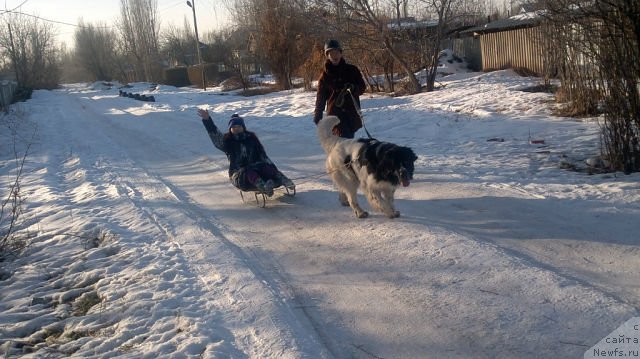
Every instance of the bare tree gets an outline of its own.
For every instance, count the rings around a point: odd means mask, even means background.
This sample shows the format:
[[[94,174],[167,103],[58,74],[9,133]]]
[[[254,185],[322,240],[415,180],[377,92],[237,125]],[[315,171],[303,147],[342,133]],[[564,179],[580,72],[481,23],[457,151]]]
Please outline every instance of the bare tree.
[[[26,238],[17,234],[22,229],[25,220],[23,211],[24,197],[22,190],[22,185],[24,178],[24,167],[37,130],[33,131],[31,139],[23,137],[19,134],[19,129],[24,120],[22,112],[0,115],[0,123],[2,143],[0,150],[10,150],[14,166],[7,163],[5,169],[10,170],[1,178],[5,186],[1,186],[0,196],[0,262],[4,256],[17,253],[26,246]],[[0,153],[4,157],[6,153]]]
[[[197,64],[198,60],[193,45],[195,42],[195,36],[191,26],[186,17],[185,16],[182,28],[179,28],[173,25],[169,25],[165,30],[161,32],[161,52],[165,58],[171,59],[172,64],[190,66]]]
[[[479,18],[486,20],[486,15],[508,8],[504,3],[497,4],[491,0],[263,0],[227,0],[236,23],[249,28],[257,34],[261,34],[258,55],[267,61],[274,72],[291,73],[291,71],[278,71],[277,66],[295,70],[289,59],[305,58],[305,62],[298,67],[298,72],[302,74],[307,88],[314,68],[318,67],[314,51],[328,38],[338,38],[349,51],[350,59],[364,71],[372,91],[381,87],[376,76],[384,73],[384,90],[393,91],[394,70],[399,70],[404,76],[404,90],[408,93],[416,93],[422,90],[415,72],[424,67],[428,71],[426,90],[433,90],[442,41],[453,28],[462,25],[476,25]],[[303,19],[302,27],[291,21],[291,12],[287,9],[294,9],[295,20]],[[279,76],[285,84],[287,76]],[[509,5],[514,4],[520,0],[512,0]],[[290,52],[295,46],[296,52]],[[296,34],[293,41],[292,34]]]
[[[105,24],[84,24],[81,19],[78,29],[75,32],[75,52],[76,58],[80,65],[86,69],[94,78],[94,80],[112,80],[116,78],[116,34]]]
[[[232,13],[237,22],[243,24],[252,31],[257,40],[257,47],[255,55],[261,58],[266,62],[276,78],[277,86],[282,89],[290,89],[292,85],[292,75],[303,63],[312,46],[305,40],[308,30],[302,15],[305,9],[304,2],[293,0],[236,0]]]
[[[264,0],[262,10],[258,19],[258,25],[262,31],[259,37],[259,42],[264,52],[267,62],[275,76],[280,88],[286,90],[292,88],[292,76],[294,71],[303,63],[308,51],[300,48],[302,41],[303,24],[299,20],[301,11],[295,5],[293,1],[281,0]]]
[[[348,19],[337,18],[341,21],[336,23],[336,29],[355,37],[373,47],[382,47],[400,67],[405,74],[407,81],[406,91],[411,94],[421,92],[421,86],[415,74],[416,67],[411,66],[411,62],[403,53],[406,49],[416,48],[414,39],[401,35],[403,31],[398,31],[402,25],[402,18],[398,16],[404,14],[398,9],[403,8],[403,1],[399,0],[376,1],[368,0],[345,0],[340,3],[343,8],[342,13],[350,15]],[[342,21],[342,28],[338,27]]]
[[[640,81],[640,3],[636,0],[603,0],[588,2],[573,0],[543,0],[542,3],[547,10],[549,25],[548,40],[552,47],[551,53],[560,54],[554,58],[556,70],[561,81],[560,97],[569,102],[572,114],[594,114],[604,110],[604,122],[602,126],[603,153],[613,170],[621,170],[627,173],[640,171],[640,89],[638,85]]]
[[[426,7],[425,11],[435,15],[435,20],[436,24],[432,29],[432,31],[426,34],[422,40],[422,44],[426,74],[426,91],[429,92],[435,90],[435,83],[441,50],[441,45],[442,41],[452,25],[454,6],[458,5],[459,1],[453,0],[422,0]]]
[[[253,34],[256,40],[257,46],[252,55],[264,62],[276,78],[277,86],[282,89],[290,89],[292,85],[291,77],[303,64],[313,44],[306,41],[309,30],[303,15],[306,5],[304,1],[294,0],[234,0],[230,10],[236,22]]]
[[[305,90],[310,91],[312,90],[312,85],[313,81],[318,79],[319,71],[322,67],[322,64],[326,61],[326,57],[324,55],[323,47],[319,44],[311,49],[309,55],[305,59],[301,66],[297,69],[296,74],[303,79],[303,85]],[[311,40],[310,43],[314,43]]]
[[[1,21],[4,26],[0,29],[0,43],[3,53],[10,61],[19,86],[36,89],[49,89],[57,87],[60,75],[57,51],[55,46],[53,29],[51,24],[42,21],[35,17],[30,17],[20,14],[4,14]]]
[[[383,64],[386,79],[391,79],[393,75],[386,72],[395,68],[396,63],[404,74],[406,79],[405,91],[409,93],[419,93],[422,89],[415,72],[420,68],[427,68],[427,91],[433,90],[442,41],[448,32],[461,17],[457,12],[471,7],[471,3],[476,4],[478,0],[347,0],[335,2],[328,0],[316,0],[317,5],[335,12],[325,17],[327,25],[332,28],[336,34],[341,34],[368,51],[379,49],[385,50],[392,61],[376,54],[374,58],[384,59]],[[367,64],[359,63],[361,67],[367,69]],[[393,86],[384,85],[388,89]]]
[[[135,80],[156,81],[161,78],[161,64],[159,54],[159,25],[157,15],[157,0],[120,0],[120,13],[119,28],[121,36],[121,45],[123,53],[129,54],[129,64],[134,72],[133,76]]]
[[[202,36],[207,46],[202,54],[204,61],[216,63],[221,63],[225,65],[231,65],[232,50],[228,40],[231,35],[231,31],[227,30],[219,30],[217,31],[207,32]]]

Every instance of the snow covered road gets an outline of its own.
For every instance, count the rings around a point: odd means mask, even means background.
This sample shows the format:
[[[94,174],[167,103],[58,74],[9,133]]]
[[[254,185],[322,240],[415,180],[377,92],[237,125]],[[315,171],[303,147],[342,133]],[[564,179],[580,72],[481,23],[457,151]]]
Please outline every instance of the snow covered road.
[[[324,175],[324,157],[308,112],[314,94],[299,92],[252,97],[224,96],[184,89],[160,88],[153,104],[117,97],[117,90],[74,87],[52,92],[36,92],[33,100],[21,105],[21,116],[37,126],[39,138],[31,156],[25,189],[32,200],[27,207],[39,218],[32,223],[53,252],[65,243],[64,234],[100,229],[111,233],[112,243],[78,251],[69,267],[81,260],[85,272],[92,272],[96,280],[83,286],[97,293],[101,304],[90,309],[84,319],[61,316],[60,332],[84,328],[93,334],[72,340],[63,335],[35,348],[41,352],[101,357],[109,355],[246,358],[577,358],[616,327],[637,314],[640,306],[638,227],[640,190],[639,176],[593,176],[559,169],[553,155],[577,156],[572,150],[586,151],[597,138],[597,124],[551,118],[544,109],[544,95],[508,90],[531,80],[500,72],[475,92],[469,90],[478,78],[461,79],[439,92],[406,98],[375,97],[362,101],[369,130],[385,140],[410,145],[419,156],[414,183],[397,193],[397,205],[403,216],[394,221],[377,214],[365,220],[356,219],[348,208],[339,206],[331,181]],[[245,116],[249,129],[257,132],[274,162],[299,184],[297,197],[270,200],[264,210],[244,204],[227,179],[227,159],[212,146],[195,112],[198,107],[208,107],[221,127],[233,111]],[[0,316],[0,339],[17,341],[44,335],[7,314]],[[17,262],[2,285],[28,299],[45,294],[19,287],[20,279],[29,276]],[[31,313],[38,323],[34,307],[1,293],[1,311]],[[458,98],[453,112],[443,111],[458,87],[466,89],[465,102]],[[542,152],[527,143],[531,132],[552,144]],[[54,284],[49,293],[65,303]],[[62,274],[73,273],[61,259]],[[501,97],[487,98],[488,87]],[[505,138],[504,142],[487,142],[490,137]],[[52,319],[41,326],[56,325]]]

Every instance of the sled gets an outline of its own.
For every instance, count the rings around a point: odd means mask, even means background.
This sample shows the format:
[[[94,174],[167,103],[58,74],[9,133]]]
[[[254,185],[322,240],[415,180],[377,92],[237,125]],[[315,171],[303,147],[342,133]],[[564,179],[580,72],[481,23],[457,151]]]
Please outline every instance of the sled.
[[[264,192],[260,191],[256,188],[244,190],[240,189],[240,195],[242,199],[243,203],[250,204],[254,204],[261,209],[266,207],[267,198],[273,198],[276,192],[283,192],[284,196],[293,197],[296,195],[296,189],[295,185],[291,187],[287,187],[280,184],[280,185],[274,187],[274,193],[271,197],[267,196]]]

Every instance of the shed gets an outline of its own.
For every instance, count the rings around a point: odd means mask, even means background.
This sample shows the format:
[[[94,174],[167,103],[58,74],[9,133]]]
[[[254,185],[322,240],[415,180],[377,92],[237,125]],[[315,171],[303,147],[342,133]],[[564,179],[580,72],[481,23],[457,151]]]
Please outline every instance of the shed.
[[[523,68],[540,75],[544,74],[546,69],[544,38],[542,27],[542,11],[524,13],[507,18],[491,22],[481,26],[470,28],[461,33],[472,34],[480,39],[480,44],[482,59],[482,71],[489,71],[508,68]]]
[[[473,26],[462,26],[462,27],[452,30],[445,39],[442,40],[441,45],[441,49],[451,49],[454,55],[465,60],[470,70],[479,71],[482,69],[482,58],[479,38],[466,31]]]

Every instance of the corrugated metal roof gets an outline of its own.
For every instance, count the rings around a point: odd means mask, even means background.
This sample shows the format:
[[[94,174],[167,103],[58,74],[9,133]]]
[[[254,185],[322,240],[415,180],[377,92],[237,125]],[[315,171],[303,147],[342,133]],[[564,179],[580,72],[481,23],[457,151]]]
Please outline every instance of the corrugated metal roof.
[[[513,16],[509,18],[497,20],[483,25],[470,28],[461,32],[461,34],[470,34],[477,33],[482,34],[509,30],[537,26],[541,21],[542,17],[540,12],[532,12],[530,13],[525,13]]]

